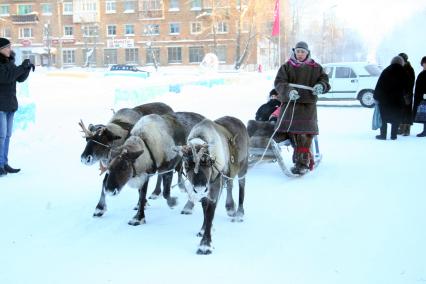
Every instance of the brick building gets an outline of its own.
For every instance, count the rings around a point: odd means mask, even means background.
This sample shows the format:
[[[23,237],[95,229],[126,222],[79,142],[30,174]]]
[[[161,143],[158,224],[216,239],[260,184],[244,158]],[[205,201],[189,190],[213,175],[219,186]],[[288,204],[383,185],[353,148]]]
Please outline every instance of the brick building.
[[[222,68],[233,68],[236,60],[237,41],[240,41],[241,54],[250,38],[247,55],[244,62],[246,67],[254,68],[261,63],[259,49],[263,27],[270,28],[270,23],[259,24],[259,20],[253,17],[257,6],[250,4],[257,1],[229,0],[198,0],[192,1],[180,0],[59,0],[2,0],[0,7],[0,36],[9,38],[17,55],[17,59],[30,58],[38,65],[53,65],[58,67],[85,66],[103,67],[112,64],[167,65],[198,65],[206,53],[216,53]]]

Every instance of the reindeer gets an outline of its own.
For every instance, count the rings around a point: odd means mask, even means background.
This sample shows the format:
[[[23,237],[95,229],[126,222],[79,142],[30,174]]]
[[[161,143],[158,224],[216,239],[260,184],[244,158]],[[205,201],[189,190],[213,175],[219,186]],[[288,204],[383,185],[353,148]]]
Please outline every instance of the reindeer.
[[[178,199],[170,196],[170,191],[173,173],[176,168],[181,168],[181,156],[174,150],[176,146],[184,144],[192,126],[202,121],[204,117],[198,114],[189,112],[179,112],[177,113],[161,115],[153,114],[144,116],[139,120],[131,131],[131,135],[124,143],[124,144],[113,151],[113,156],[108,165],[108,174],[105,179],[104,188],[104,192],[111,195],[117,195],[126,184],[139,189],[138,211],[129,224],[135,226],[145,223],[145,216],[144,209],[146,201],[146,196],[149,178],[157,172],[163,176],[163,197],[167,200],[167,204],[172,208],[176,205]],[[178,181],[181,186],[183,184],[181,175],[178,175]]]
[[[204,214],[204,219],[201,231],[197,234],[202,238],[196,254],[210,254],[213,249],[211,239],[211,229],[217,203],[225,183],[227,190],[226,208],[228,215],[231,216],[233,221],[243,221],[244,211],[243,205],[245,192],[245,177],[248,167],[248,146],[249,138],[245,125],[238,119],[230,116],[226,116],[213,121],[206,119],[194,126],[189,135],[187,141],[187,145],[177,148],[183,157],[183,163],[186,174],[191,186],[187,191],[191,200],[196,201],[201,200]],[[235,210],[235,204],[232,195],[233,180],[237,175],[239,178],[239,200],[237,212]]]
[[[109,157],[111,148],[119,146],[123,144],[127,137],[129,137],[131,129],[142,116],[154,113],[162,114],[169,113],[173,113],[173,110],[166,104],[159,102],[149,103],[138,106],[132,109],[126,108],[118,110],[106,125],[99,124],[95,125],[90,124],[87,129],[82,120],[79,124],[82,129],[86,143],[85,149],[81,155],[81,162],[86,165],[92,165],[99,161],[100,165],[101,175],[105,172]],[[101,217],[106,212],[107,208],[103,189],[107,176],[105,176],[102,185],[102,189],[100,198],[93,215],[95,217]],[[154,198],[158,196],[161,191],[161,185],[162,177],[158,176],[156,187],[153,194]]]

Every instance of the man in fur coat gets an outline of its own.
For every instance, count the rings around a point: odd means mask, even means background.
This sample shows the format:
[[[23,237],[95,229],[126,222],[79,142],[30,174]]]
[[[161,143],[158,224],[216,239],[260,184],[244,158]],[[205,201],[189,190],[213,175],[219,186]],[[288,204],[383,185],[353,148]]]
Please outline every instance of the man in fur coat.
[[[26,80],[32,68],[34,72],[34,65],[27,59],[24,60],[20,66],[16,66],[15,63],[14,53],[11,49],[11,44],[9,40],[5,38],[0,38],[0,177],[4,176],[9,173],[16,173],[20,171],[20,169],[13,169],[8,163],[8,155],[10,138],[12,133],[14,112],[18,109],[18,104],[16,94],[16,82],[22,82]]]
[[[294,146],[293,162],[295,163],[291,170],[294,174],[302,175],[312,169],[313,163],[312,155],[310,151],[313,136],[319,134],[317,120],[317,111],[316,104],[318,99],[318,95],[328,92],[330,88],[328,76],[320,65],[310,58],[310,51],[306,42],[301,41],[297,43],[288,61],[280,67],[274,82],[275,88],[279,95],[279,99],[282,103],[280,115],[277,126],[278,130],[275,139],[279,141],[290,138]],[[289,84],[296,84],[300,87],[294,86]],[[299,86],[309,87],[307,89]]]

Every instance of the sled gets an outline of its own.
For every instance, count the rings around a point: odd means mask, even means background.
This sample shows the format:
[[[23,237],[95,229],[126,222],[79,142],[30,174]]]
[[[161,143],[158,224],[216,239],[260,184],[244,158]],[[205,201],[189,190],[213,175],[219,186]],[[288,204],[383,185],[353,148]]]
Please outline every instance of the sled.
[[[293,153],[293,147],[291,142],[289,139],[278,142],[273,139],[275,125],[273,122],[265,121],[258,121],[250,120],[247,127],[250,139],[249,140],[249,167],[253,167],[261,163],[277,163],[285,175],[291,177],[298,177],[302,175],[293,174],[290,169],[293,165],[292,157]],[[313,161],[313,170],[321,163],[322,155],[319,150],[319,145],[317,136],[314,136],[313,142],[310,149]]]

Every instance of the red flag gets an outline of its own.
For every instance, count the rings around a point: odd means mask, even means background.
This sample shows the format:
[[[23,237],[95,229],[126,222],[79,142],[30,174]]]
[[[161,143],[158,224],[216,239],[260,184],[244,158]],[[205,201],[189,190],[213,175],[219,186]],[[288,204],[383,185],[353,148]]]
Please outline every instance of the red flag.
[[[272,36],[278,36],[280,33],[280,5],[279,0],[276,0],[275,4],[274,13],[274,21],[272,31]]]

